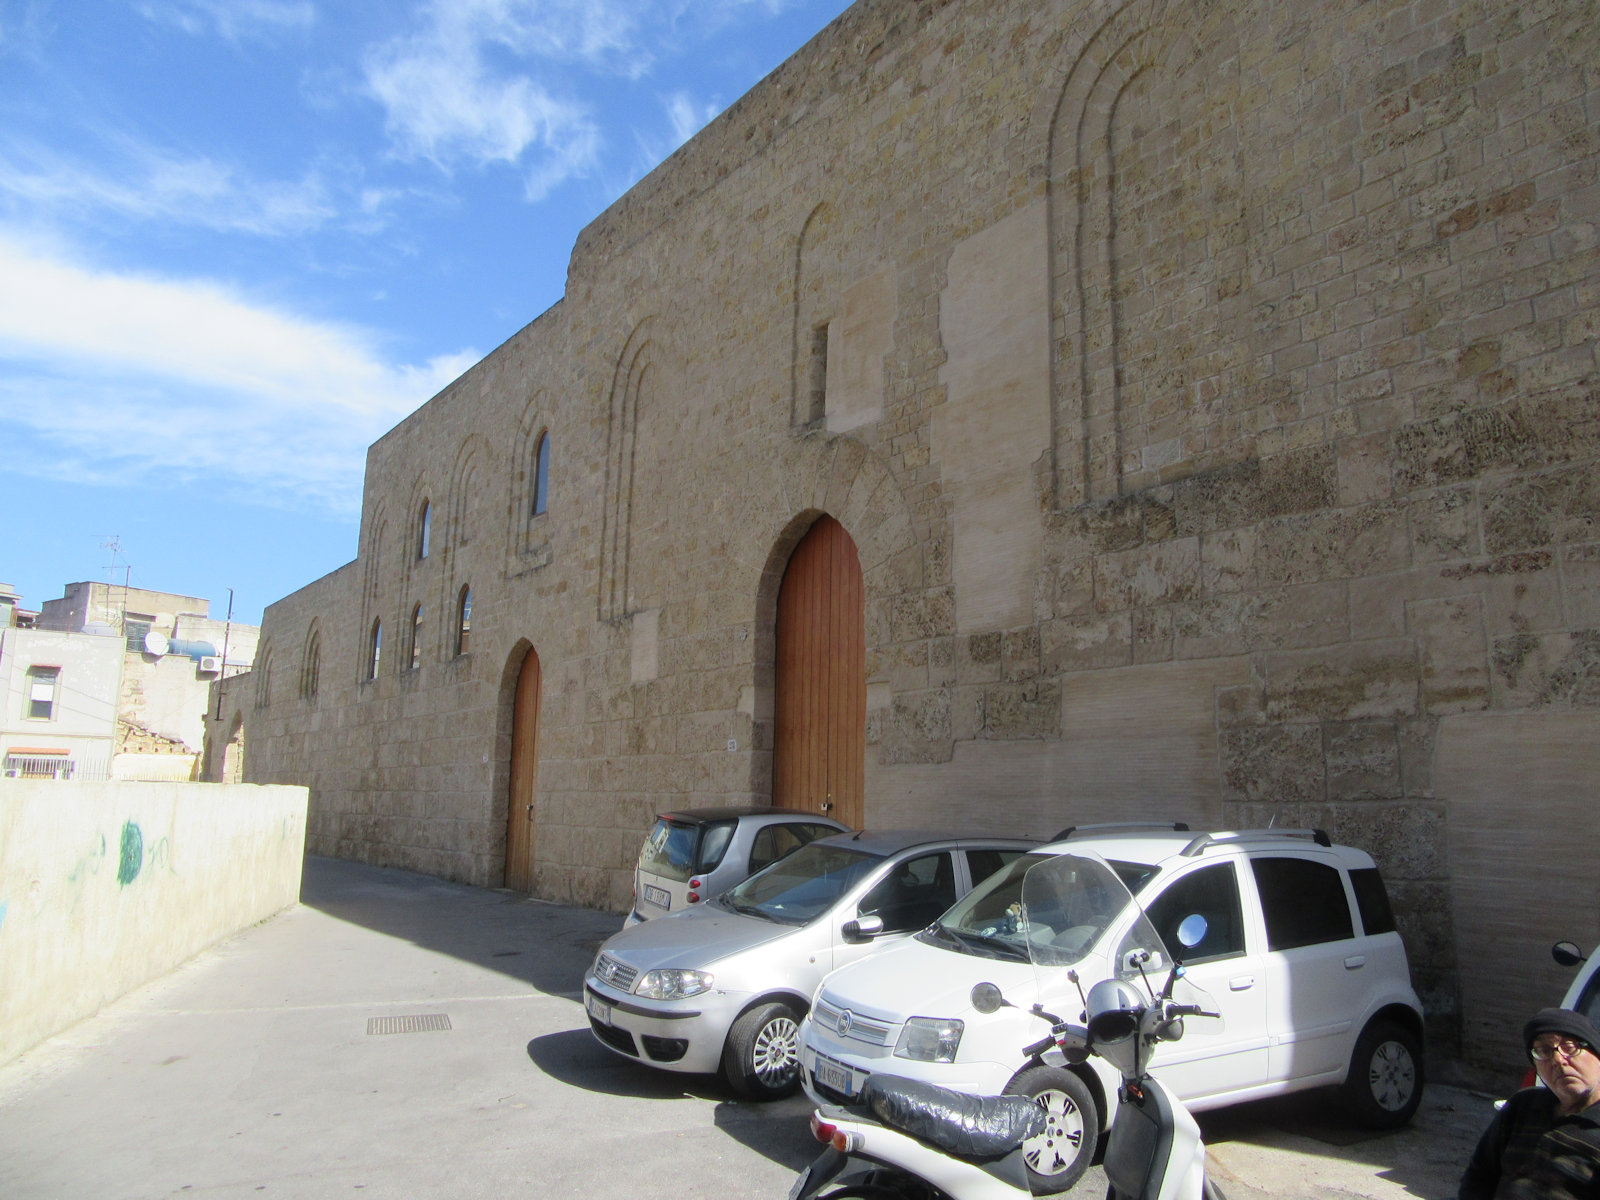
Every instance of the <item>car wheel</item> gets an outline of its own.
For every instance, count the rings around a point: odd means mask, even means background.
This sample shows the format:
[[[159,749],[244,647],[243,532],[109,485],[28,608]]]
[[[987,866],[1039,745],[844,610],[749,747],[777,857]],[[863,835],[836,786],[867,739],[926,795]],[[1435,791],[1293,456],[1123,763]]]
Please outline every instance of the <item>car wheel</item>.
[[[725,1047],[722,1064],[723,1074],[734,1091],[742,1097],[759,1100],[778,1099],[794,1092],[799,1083],[798,1040],[798,1017],[788,1005],[774,1001],[746,1012],[732,1025]]]
[[[1369,1024],[1357,1041],[1343,1093],[1345,1104],[1358,1122],[1370,1128],[1393,1129],[1408,1123],[1420,1104],[1424,1083],[1423,1059],[1419,1041],[1408,1029],[1394,1021],[1380,1019]]]
[[[1036,1195],[1056,1194],[1070,1189],[1089,1167],[1100,1131],[1098,1109],[1088,1086],[1075,1074],[1056,1067],[1036,1066],[1018,1073],[1004,1089],[1006,1094],[1029,1096],[1044,1110],[1047,1120],[1046,1132],[1022,1144],[1032,1194]]]

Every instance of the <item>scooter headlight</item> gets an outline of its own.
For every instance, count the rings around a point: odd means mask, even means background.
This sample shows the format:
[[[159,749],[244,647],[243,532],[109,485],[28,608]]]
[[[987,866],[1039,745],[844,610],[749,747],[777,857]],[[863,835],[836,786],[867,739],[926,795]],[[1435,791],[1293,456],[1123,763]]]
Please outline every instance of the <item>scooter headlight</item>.
[[[964,1030],[964,1022],[958,1019],[945,1019],[921,1017],[912,1017],[905,1023],[894,1050],[894,1056],[915,1061],[946,1063],[953,1062]]]

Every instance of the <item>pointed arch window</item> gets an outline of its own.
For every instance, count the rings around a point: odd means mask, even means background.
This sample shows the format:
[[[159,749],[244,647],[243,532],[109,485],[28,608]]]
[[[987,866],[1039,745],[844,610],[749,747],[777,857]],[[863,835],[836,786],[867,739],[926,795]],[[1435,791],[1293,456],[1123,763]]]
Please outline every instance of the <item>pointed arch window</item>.
[[[309,701],[315,701],[318,692],[320,669],[320,634],[314,632],[308,644],[302,669],[301,684],[301,697]]]
[[[271,674],[272,664],[270,651],[258,652],[255,670],[257,675],[257,689],[256,704],[258,708],[265,708],[270,705],[271,695]]]
[[[468,653],[472,610],[472,594],[469,585],[463,585],[458,595],[456,617],[455,654],[459,656]]]
[[[428,558],[430,547],[432,506],[429,500],[424,499],[419,516],[417,547],[417,557],[419,561]]]
[[[366,676],[367,680],[375,680],[378,676],[381,657],[382,637],[382,625],[381,618],[375,618],[370,629],[367,648],[367,669]]]
[[[423,605],[419,603],[414,606],[411,617],[409,653],[409,668],[415,670],[420,666],[421,658],[423,627]]]
[[[534,456],[535,467],[532,494],[532,515],[537,516],[547,511],[550,456],[551,447],[549,431],[541,432],[538,439]]]

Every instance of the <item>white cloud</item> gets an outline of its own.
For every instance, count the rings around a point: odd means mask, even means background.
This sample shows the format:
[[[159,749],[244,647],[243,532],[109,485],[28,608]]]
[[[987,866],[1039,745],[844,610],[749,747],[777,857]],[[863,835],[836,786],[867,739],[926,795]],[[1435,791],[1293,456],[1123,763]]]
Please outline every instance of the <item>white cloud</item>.
[[[0,198],[60,217],[110,213],[140,220],[159,220],[223,231],[272,236],[303,233],[319,227],[337,215],[326,184],[315,170],[296,181],[253,180],[236,167],[204,157],[184,158],[125,138],[111,139],[115,160],[94,168],[42,147],[16,142],[0,145]]]
[[[281,33],[308,29],[316,22],[315,6],[307,0],[165,0],[161,2],[149,1],[135,5],[135,10],[147,19],[176,27],[194,36],[214,30],[227,41],[238,42],[250,37],[270,37]]]
[[[8,362],[0,390],[0,426],[14,427],[6,439],[31,446],[25,461],[9,465],[45,477],[127,481],[176,475],[212,479],[288,507],[306,501],[351,512],[358,503],[365,447],[479,358],[473,349],[416,366],[386,363],[365,333],[258,306],[215,283],[111,274],[41,255],[0,234],[0,358]]]
[[[456,0],[428,5],[419,30],[371,50],[364,61],[367,90],[386,110],[388,132],[403,156],[427,158],[446,168],[463,161],[481,166],[497,162],[526,166],[528,197],[538,199],[565,180],[590,173],[598,161],[602,139],[593,113],[558,82],[569,69],[635,78],[647,71],[653,58],[640,37],[641,17],[650,7],[635,0]]]
[[[680,92],[667,97],[665,105],[672,132],[674,149],[687,141],[719,113],[721,107],[714,103],[697,103],[687,94]]]

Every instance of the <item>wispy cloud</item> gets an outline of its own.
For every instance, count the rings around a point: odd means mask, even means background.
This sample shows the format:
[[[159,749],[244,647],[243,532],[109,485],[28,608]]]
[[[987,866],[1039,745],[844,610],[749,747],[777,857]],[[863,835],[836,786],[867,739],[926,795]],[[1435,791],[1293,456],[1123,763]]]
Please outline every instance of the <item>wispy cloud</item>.
[[[638,79],[654,61],[644,29],[660,15],[638,0],[453,0],[426,5],[417,29],[371,50],[364,61],[367,92],[384,106],[389,135],[401,156],[428,159],[447,169],[461,163],[482,166],[499,162],[525,168],[528,199],[539,200],[562,182],[592,173],[603,149],[599,121],[566,80],[573,71]]]
[[[127,483],[150,477],[209,479],[289,508],[309,503],[348,512],[358,505],[363,456],[367,445],[478,358],[470,349],[417,366],[386,362],[370,336],[359,330],[317,322],[262,306],[210,281],[176,280],[101,272],[26,248],[0,233],[0,358],[8,362],[0,393],[0,428],[11,426],[6,438],[30,452],[11,466],[41,476]]]
[[[283,33],[308,30],[316,21],[315,6],[307,0],[146,0],[135,5],[135,11],[150,20],[176,27],[194,35],[208,34],[214,31],[228,41],[238,42],[253,38],[270,38]]]
[[[325,179],[314,169],[298,180],[282,181],[255,179],[238,166],[203,156],[185,157],[123,137],[108,138],[109,157],[92,166],[39,145],[12,140],[0,143],[0,202],[13,210],[47,212],[55,219],[113,215],[143,221],[153,220],[229,232],[275,236],[309,232],[335,217],[337,209]]]

